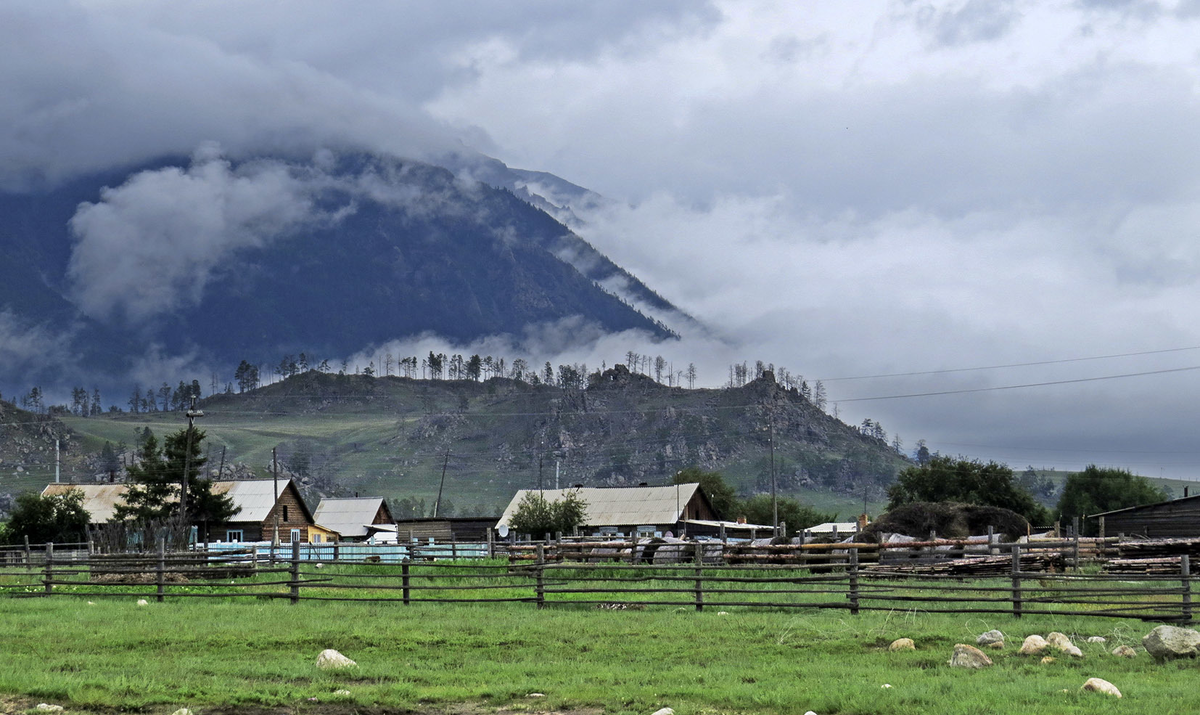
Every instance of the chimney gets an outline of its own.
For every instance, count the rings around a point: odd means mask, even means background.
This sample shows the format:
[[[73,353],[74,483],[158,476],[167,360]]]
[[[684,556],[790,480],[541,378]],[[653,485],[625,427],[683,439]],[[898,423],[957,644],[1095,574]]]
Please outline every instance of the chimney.
[[[1189,495],[1189,487],[1185,485],[1184,490],[1184,498],[1187,498]]]
[[[647,487],[649,483],[645,482],[640,482],[638,486],[641,487]]]

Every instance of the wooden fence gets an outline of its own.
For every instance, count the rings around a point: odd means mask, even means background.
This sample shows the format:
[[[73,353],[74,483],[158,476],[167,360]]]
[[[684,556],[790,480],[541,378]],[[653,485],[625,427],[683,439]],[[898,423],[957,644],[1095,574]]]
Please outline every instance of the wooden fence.
[[[190,598],[259,599],[417,603],[530,603],[537,607],[684,608],[840,609],[855,614],[868,611],[1117,617],[1168,622],[1192,621],[1190,555],[1181,554],[1177,573],[1128,575],[1048,571],[1046,564],[1062,558],[1063,541],[1030,548],[1022,544],[989,544],[987,552],[965,558],[988,566],[970,573],[952,573],[879,558],[890,549],[874,544],[781,545],[760,548],[757,554],[737,553],[736,560],[755,554],[764,558],[735,562],[732,555],[717,560],[713,543],[683,543],[671,563],[638,562],[637,544],[628,545],[630,556],[602,551],[616,548],[603,542],[576,561],[542,543],[512,552],[508,559],[385,563],[326,559],[293,543],[287,560],[263,560],[255,549],[202,552],[115,554],[62,553],[56,545],[28,551],[29,559],[0,568],[0,594],[19,597],[134,597],[158,600]],[[937,567],[963,558],[931,560],[926,566]]]

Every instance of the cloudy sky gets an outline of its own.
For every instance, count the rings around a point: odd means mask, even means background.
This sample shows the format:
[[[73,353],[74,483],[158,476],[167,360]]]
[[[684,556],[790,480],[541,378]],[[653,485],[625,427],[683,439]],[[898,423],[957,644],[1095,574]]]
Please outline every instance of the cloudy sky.
[[[1145,474],[1200,478],[1195,411],[1200,399],[1200,370],[1014,389],[880,400],[874,398],[1067,381],[1200,367],[1200,0],[987,0],[794,3],[612,0],[604,3],[520,2],[165,2],[37,0],[0,5],[0,185],[12,189],[217,143],[228,153],[346,143],[425,159],[468,146],[518,167],[549,171],[615,200],[584,217],[583,236],[723,337],[649,349],[701,366],[701,380],[716,386],[730,361],[763,359],[825,383],[844,420],[876,419],[910,445],[919,437],[944,452],[1066,469],[1092,462],[1129,467]],[[591,346],[592,362],[605,351],[624,354],[619,341]],[[835,379],[912,372],[931,374],[848,380]]]

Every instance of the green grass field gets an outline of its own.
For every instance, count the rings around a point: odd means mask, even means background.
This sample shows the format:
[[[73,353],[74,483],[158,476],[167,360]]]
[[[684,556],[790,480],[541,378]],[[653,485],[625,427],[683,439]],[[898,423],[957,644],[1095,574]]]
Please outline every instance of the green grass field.
[[[996,713],[1192,713],[1194,708],[1195,662],[1156,664],[1143,652],[1132,661],[1109,655],[1117,644],[1137,645],[1153,624],[1096,617],[932,614],[915,607],[850,615],[845,610],[765,609],[718,605],[716,594],[701,613],[686,605],[608,612],[568,601],[598,597],[588,594],[554,596],[559,603],[540,611],[530,603],[392,603],[180,598],[154,603],[152,586],[114,587],[125,596],[66,595],[96,589],[95,585],[59,586],[53,599],[0,597],[0,710],[21,711],[38,702],[60,703],[73,712],[132,711],[167,714],[184,705],[202,713],[480,713],[497,711],[646,713],[668,705],[680,713],[805,713],[856,715]],[[997,665],[979,672],[948,668],[946,663],[955,643],[973,643],[978,634],[995,627],[1008,634],[1009,646],[992,654]],[[1076,636],[1085,658],[1059,657],[1050,665],[1015,653],[1024,636],[1057,630]],[[379,584],[396,566],[304,566],[305,580],[339,575],[339,583]],[[334,648],[360,663],[352,672],[326,673],[314,668],[315,657],[324,648]],[[485,593],[491,597],[530,597],[529,579],[496,571],[499,589]],[[1087,677],[1104,677],[1123,691],[1123,700],[1078,691]],[[197,594],[231,589],[230,584],[197,583],[171,587],[168,592]],[[885,646],[900,636],[916,640],[916,652],[888,653]],[[455,575],[473,567],[413,567],[413,573]],[[339,597],[362,595],[344,588],[313,589],[303,594]],[[413,591],[422,598],[461,598],[462,591]],[[838,595],[797,594],[797,603],[838,600]],[[1,578],[6,585],[36,580],[12,569]],[[287,580],[279,574],[260,574],[258,582]],[[1094,634],[1108,638],[1104,645],[1082,642]],[[255,587],[282,595],[286,585]],[[649,581],[646,586],[680,586],[670,581]],[[134,604],[140,594],[150,597],[148,607]],[[444,587],[462,583],[454,578],[436,581]],[[935,604],[940,592],[931,589],[925,595]],[[686,593],[658,597],[687,601]]]
[[[65,599],[0,599],[0,632],[7,656],[0,661],[0,689],[17,708],[43,701],[62,704],[72,711],[132,710],[169,713],[178,708],[289,712],[453,711],[598,709],[609,713],[648,713],[667,705],[681,713],[754,713],[885,714],[1194,712],[1194,663],[1153,664],[1145,654],[1128,661],[1107,654],[1118,643],[1136,644],[1147,626],[1101,620],[972,618],[893,612],[850,617],[833,611],[800,613],[659,611],[534,610],[526,605],[379,605],[344,603],[171,603],[137,607],[131,599],[86,601]],[[953,670],[945,664],[954,645],[996,627],[1018,643],[1025,634],[1055,631],[1109,637],[1104,647],[1084,643],[1085,658],[1047,664],[1015,654],[1015,644],[995,656],[996,666],[980,671]],[[333,647],[360,663],[353,671],[329,675],[313,667],[318,652]],[[1093,675],[1114,682],[1126,696],[1122,701],[1077,690]],[[914,637],[917,652],[889,654],[885,646],[897,637]]]

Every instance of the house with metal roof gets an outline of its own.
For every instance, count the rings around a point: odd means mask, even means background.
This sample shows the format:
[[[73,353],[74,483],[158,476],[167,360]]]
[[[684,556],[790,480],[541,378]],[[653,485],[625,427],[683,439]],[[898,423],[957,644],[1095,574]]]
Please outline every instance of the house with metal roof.
[[[580,532],[592,535],[624,535],[635,534],[650,535],[670,531],[677,535],[686,532],[685,522],[692,520],[716,520],[716,515],[709,500],[697,483],[655,487],[646,486],[609,488],[595,488],[577,487],[572,489],[518,490],[495,526],[507,526],[522,500],[530,493],[539,493],[548,501],[560,501],[568,493],[576,493],[586,504],[586,516]],[[544,535],[531,535],[540,538]]]
[[[1108,535],[1126,534],[1155,538],[1189,538],[1200,537],[1200,495],[1189,495],[1186,489],[1184,497],[1161,502],[1131,507],[1090,515],[1088,519],[1103,523],[1103,530]]]
[[[278,538],[281,543],[289,543],[294,540],[308,542],[311,536],[309,532],[315,521],[292,480],[278,480],[278,495],[274,480],[253,480],[217,481],[213,483],[213,493],[228,495],[240,510],[229,523],[212,526],[209,537],[217,541],[273,541],[276,531],[276,517],[278,516]],[[128,484],[79,484],[57,483],[48,485],[42,492],[43,496],[62,494],[73,489],[83,493],[83,506],[89,515],[89,524],[96,525],[106,523],[111,519],[118,504],[123,502]]]
[[[395,520],[392,516],[385,500],[381,497],[356,497],[352,498],[322,498],[314,514],[315,521],[322,526],[337,532],[342,540],[359,541],[368,539],[376,529],[372,529],[372,525],[386,525],[385,531],[395,532]]]

